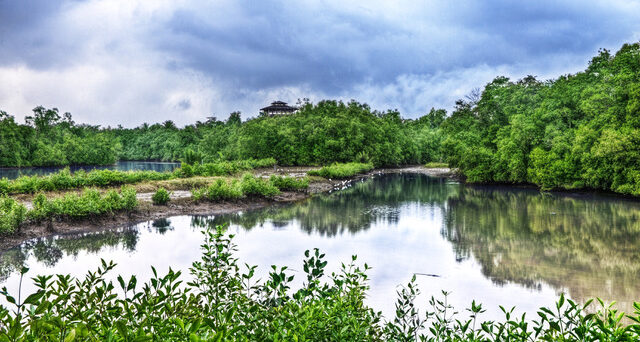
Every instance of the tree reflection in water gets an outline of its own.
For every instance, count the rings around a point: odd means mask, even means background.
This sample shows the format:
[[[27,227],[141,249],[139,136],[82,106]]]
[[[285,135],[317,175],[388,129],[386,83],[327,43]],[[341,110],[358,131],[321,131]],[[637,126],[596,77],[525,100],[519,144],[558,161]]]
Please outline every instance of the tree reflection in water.
[[[565,291],[578,301],[597,296],[609,300],[617,300],[623,310],[630,311],[631,301],[640,299],[640,231],[640,202],[621,198],[590,194],[546,194],[530,189],[483,186],[469,187],[446,180],[420,175],[388,175],[357,183],[347,189],[326,195],[319,195],[296,204],[278,206],[240,213],[214,216],[192,216],[191,229],[198,229],[203,226],[229,223],[249,231],[268,222],[272,228],[285,228],[293,223],[309,234],[338,239],[343,235],[365,233],[376,224],[395,225],[403,215],[409,215],[408,206],[421,209],[434,206],[444,213],[441,236],[450,242],[458,261],[473,258],[479,263],[483,274],[497,285],[512,283],[535,289],[546,283],[559,291]],[[113,231],[60,236],[32,241],[0,254],[0,282],[17,270],[32,256],[39,262],[52,266],[65,255],[77,255],[81,251],[96,253],[107,247],[134,250],[139,238],[139,231],[132,226]],[[169,219],[160,219],[146,224],[148,231],[163,234],[174,229]]]
[[[37,262],[49,267],[53,267],[65,256],[72,256],[76,257],[82,252],[98,254],[107,247],[116,248],[127,251],[135,251],[139,238],[139,231],[136,226],[129,226],[122,228],[98,232],[58,235],[28,241],[15,248],[0,253],[0,282],[4,282],[11,274],[20,270],[31,255]],[[165,218],[151,221],[147,228],[163,235],[167,230],[173,229],[170,219]]]

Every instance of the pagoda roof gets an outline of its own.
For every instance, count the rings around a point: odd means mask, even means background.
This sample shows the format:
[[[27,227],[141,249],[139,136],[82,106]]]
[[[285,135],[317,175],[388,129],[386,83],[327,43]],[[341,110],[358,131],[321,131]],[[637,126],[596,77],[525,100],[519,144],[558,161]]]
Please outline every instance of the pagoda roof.
[[[294,111],[298,109],[298,108],[287,105],[287,103],[282,101],[275,101],[270,104],[272,105],[262,108],[261,107],[261,111]]]

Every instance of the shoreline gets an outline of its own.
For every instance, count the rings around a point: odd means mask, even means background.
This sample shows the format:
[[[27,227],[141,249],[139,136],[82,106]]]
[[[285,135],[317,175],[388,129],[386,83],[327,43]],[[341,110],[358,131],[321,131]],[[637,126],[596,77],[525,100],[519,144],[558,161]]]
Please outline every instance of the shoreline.
[[[46,223],[37,224],[31,223],[22,226],[19,232],[10,235],[0,236],[0,254],[29,240],[55,235],[104,231],[156,219],[182,215],[211,215],[231,213],[241,211],[258,209],[271,206],[293,203],[307,199],[316,194],[327,193],[340,189],[354,182],[374,177],[381,174],[407,173],[426,174],[434,177],[455,178],[455,174],[449,168],[428,168],[421,166],[411,166],[407,167],[375,169],[367,173],[340,180],[322,179],[316,179],[309,184],[309,188],[303,191],[284,191],[280,194],[270,199],[257,197],[250,197],[231,202],[195,202],[191,200],[190,192],[179,192],[167,205],[159,206],[153,205],[150,200],[152,193],[146,192],[138,194],[139,208],[129,213],[119,213],[70,221],[59,221],[53,223],[53,229],[49,229]],[[287,174],[291,175],[304,174],[312,168],[294,167],[293,168],[259,169],[254,172],[258,176],[268,176],[272,174]]]

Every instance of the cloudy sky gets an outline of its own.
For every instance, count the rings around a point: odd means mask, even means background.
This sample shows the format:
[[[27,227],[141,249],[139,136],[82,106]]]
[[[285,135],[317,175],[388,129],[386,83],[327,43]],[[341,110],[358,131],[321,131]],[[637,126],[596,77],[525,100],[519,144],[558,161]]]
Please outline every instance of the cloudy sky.
[[[496,1],[438,0],[394,1],[380,0],[257,1],[103,0],[0,0],[0,108],[22,120],[34,106],[55,107],[72,113],[76,121],[104,125],[134,126],[144,122],[173,120],[181,126],[211,116],[226,118],[231,111],[240,110],[245,117],[256,115],[259,108],[276,99],[295,103],[298,98],[360,100],[377,109],[398,109],[406,117],[416,117],[435,107],[451,109],[455,101],[499,75],[518,78],[531,74],[544,79],[581,71],[600,47],[616,51],[623,43],[640,41],[640,0]]]

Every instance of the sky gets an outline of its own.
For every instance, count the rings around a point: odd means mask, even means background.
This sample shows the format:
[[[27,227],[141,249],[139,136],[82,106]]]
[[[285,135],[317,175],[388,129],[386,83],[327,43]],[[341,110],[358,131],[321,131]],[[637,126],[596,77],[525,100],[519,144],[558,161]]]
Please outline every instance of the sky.
[[[501,75],[517,79],[530,74],[544,80],[583,70],[601,47],[615,51],[626,42],[631,43],[640,41],[640,0],[542,0],[532,1],[498,0],[475,1],[461,0],[374,0],[242,1],[213,0],[203,1],[163,0],[0,0],[0,108],[22,122],[35,106],[56,107],[62,112],[71,112],[76,122],[107,126],[133,127],[145,122],[172,120],[180,126],[211,117],[225,119],[232,111],[241,111],[244,119],[257,115],[260,109],[276,99],[294,103],[303,98],[316,102],[323,99],[358,100],[378,110],[398,109],[404,117],[415,118],[428,112],[431,107],[451,110],[457,100]]]

